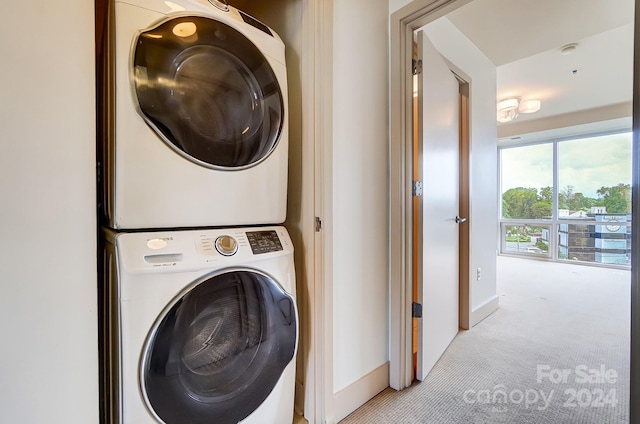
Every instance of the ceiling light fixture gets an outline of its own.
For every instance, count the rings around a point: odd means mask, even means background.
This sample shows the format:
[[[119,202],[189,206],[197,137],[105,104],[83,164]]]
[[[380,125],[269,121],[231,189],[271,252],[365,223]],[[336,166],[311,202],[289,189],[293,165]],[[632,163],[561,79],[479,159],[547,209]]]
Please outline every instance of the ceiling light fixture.
[[[522,101],[520,97],[515,97],[502,100],[497,103],[497,121],[502,123],[509,122],[518,117],[519,113],[533,113],[539,111],[541,106],[541,101],[534,99]]]
[[[499,101],[497,105],[497,121],[502,123],[509,122],[516,118],[518,115],[518,106],[520,102],[520,98],[510,98]]]
[[[521,101],[519,105],[518,109],[520,113],[533,113],[539,111],[541,106],[541,101],[539,100],[528,100],[524,101]]]

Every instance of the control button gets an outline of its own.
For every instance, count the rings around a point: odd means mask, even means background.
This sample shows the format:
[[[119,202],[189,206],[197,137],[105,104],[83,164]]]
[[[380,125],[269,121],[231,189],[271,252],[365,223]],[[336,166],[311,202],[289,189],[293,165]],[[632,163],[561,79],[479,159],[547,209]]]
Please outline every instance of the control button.
[[[225,12],[229,12],[229,8],[225,0],[209,0],[210,3],[217,8]]]
[[[275,231],[257,231],[255,232],[247,232],[246,234],[253,253],[258,254],[274,252],[283,250],[282,245]]]
[[[217,238],[215,242],[215,246],[217,251],[221,254],[225,256],[232,256],[237,252],[238,248],[237,241],[233,237],[226,235]]]
[[[167,246],[167,241],[163,239],[159,238],[155,238],[153,239],[148,239],[147,242],[147,247],[151,249],[156,250],[162,249]]]

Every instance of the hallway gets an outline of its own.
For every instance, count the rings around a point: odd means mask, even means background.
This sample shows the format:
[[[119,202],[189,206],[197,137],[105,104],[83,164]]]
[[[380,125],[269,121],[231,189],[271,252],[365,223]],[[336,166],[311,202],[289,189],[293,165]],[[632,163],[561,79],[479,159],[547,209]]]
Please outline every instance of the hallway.
[[[630,271],[570,264],[538,261],[500,256],[498,260],[498,293],[500,297],[500,309],[468,331],[460,332],[425,381],[400,392],[388,388],[365,405],[343,420],[340,424],[411,423],[550,423],[627,423],[629,403],[629,371]]]

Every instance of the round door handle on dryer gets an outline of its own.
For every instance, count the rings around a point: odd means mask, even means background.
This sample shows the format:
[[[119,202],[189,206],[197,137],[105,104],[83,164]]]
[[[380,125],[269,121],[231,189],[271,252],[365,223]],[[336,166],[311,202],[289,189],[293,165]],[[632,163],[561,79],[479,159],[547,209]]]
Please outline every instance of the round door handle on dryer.
[[[228,12],[229,10],[228,4],[227,4],[226,0],[209,0],[210,3],[217,8],[223,11],[224,12]]]
[[[455,222],[459,224],[464,222],[467,221],[467,218],[462,218],[458,216],[455,217]]]

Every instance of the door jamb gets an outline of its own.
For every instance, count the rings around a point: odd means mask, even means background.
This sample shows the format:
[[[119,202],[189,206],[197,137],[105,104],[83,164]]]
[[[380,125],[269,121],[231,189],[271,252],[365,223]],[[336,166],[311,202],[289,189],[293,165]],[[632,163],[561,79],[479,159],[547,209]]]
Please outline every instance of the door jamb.
[[[302,89],[303,121],[302,137],[303,151],[309,153],[302,155],[303,165],[303,189],[310,195],[303,195],[303,208],[306,212],[300,219],[300,228],[303,244],[296,247],[304,257],[303,269],[299,272],[304,275],[305,289],[297,294],[305,309],[298,312],[305,317],[301,330],[304,372],[303,387],[304,418],[310,423],[333,422],[333,297],[331,247],[331,198],[331,158],[332,98],[333,16],[333,0],[302,0],[302,49],[304,53],[300,58],[301,82]],[[316,217],[321,221],[320,228],[316,228],[317,222]]]
[[[460,140],[459,151],[460,175],[459,179],[460,185],[459,194],[460,198],[459,211],[461,217],[469,219],[470,215],[470,182],[469,178],[470,164],[470,112],[469,97],[470,85],[467,79],[462,79],[458,74],[457,76],[459,83],[459,104],[460,108],[459,113],[459,132]],[[466,330],[471,328],[470,317],[470,265],[469,261],[470,255],[470,233],[469,223],[460,227],[459,238],[459,328]]]
[[[640,78],[639,74],[640,70],[640,1],[636,0],[634,15],[634,56],[633,65],[634,69],[633,94],[633,134],[632,143],[633,147],[632,156],[632,258],[631,281],[631,297],[630,372],[630,399],[636,398],[640,392],[640,362],[637,358],[640,354],[640,314],[639,310],[640,304],[640,170]],[[640,423],[640,403],[630,401],[629,423]]]
[[[390,386],[398,391],[412,385],[412,321],[409,312],[412,300],[412,217],[413,213],[411,192],[412,170],[410,165],[412,148],[412,94],[411,61],[413,53],[413,31],[471,1],[472,0],[415,0],[391,15],[390,22],[390,189],[389,197],[390,231],[390,276]]]

